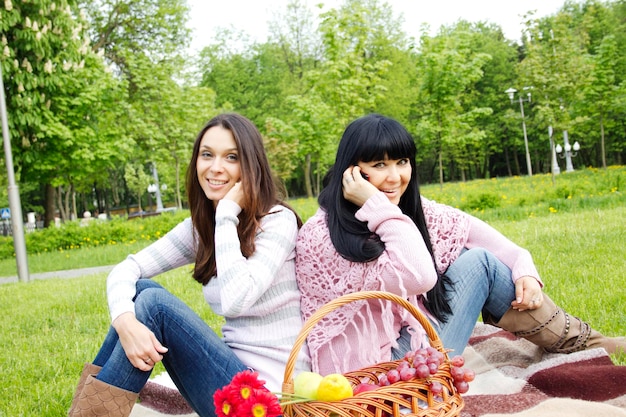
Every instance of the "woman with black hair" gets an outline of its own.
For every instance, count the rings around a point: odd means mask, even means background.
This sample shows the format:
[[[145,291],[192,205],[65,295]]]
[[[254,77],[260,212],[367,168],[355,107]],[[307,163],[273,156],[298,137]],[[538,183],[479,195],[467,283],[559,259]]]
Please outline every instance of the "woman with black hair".
[[[515,244],[484,222],[457,209],[428,200],[420,195],[415,163],[416,149],[413,138],[399,122],[376,113],[355,120],[346,128],[338,147],[335,164],[325,179],[325,186],[318,199],[320,207],[300,230],[296,246],[296,268],[298,284],[302,293],[301,308],[305,320],[325,303],[347,293],[366,290],[388,291],[406,298],[420,308],[431,320],[445,347],[461,355],[481,312],[486,321],[516,333],[551,351],[568,352],[594,347],[604,347],[609,353],[626,346],[625,342],[607,338],[589,328],[587,324],[567,314],[542,293],[543,285],[529,252]],[[354,370],[402,357],[406,351],[420,347],[427,342],[424,330],[410,314],[384,300],[364,300],[346,305],[325,317],[307,336],[313,370],[324,374]]]

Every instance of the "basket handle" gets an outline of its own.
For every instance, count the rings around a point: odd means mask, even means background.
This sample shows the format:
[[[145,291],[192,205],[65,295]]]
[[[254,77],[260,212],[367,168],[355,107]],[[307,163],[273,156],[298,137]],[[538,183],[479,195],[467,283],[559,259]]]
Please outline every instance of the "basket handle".
[[[351,302],[369,299],[385,299],[396,303],[400,305],[410,312],[419,322],[427,333],[431,346],[448,356],[437,333],[426,316],[418,310],[415,306],[405,299],[392,293],[383,291],[361,291],[343,295],[325,304],[316,311],[304,324],[293,346],[286,364],[284,376],[283,388],[283,392],[289,393],[293,393],[293,373],[298,354],[312,329],[325,315],[342,306]]]

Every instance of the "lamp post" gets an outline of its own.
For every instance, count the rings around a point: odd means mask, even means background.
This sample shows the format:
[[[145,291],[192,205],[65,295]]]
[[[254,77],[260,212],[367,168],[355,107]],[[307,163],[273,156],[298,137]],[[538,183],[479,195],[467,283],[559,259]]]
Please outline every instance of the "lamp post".
[[[156,211],[159,212],[163,211],[163,206],[161,196],[161,191],[159,185],[159,180],[158,173],[156,165],[156,163],[152,162],[152,172],[155,183],[150,186],[148,191],[151,192],[155,193],[157,205]],[[150,191],[150,187],[152,187],[152,191]]]
[[[551,168],[552,174],[553,176],[561,174],[560,173],[560,168],[557,161],[557,157],[554,139],[553,136],[553,130],[552,126],[548,126],[551,155]]]
[[[16,259],[18,277],[21,282],[30,282],[30,277],[24,232],[21,203],[19,191],[19,188],[15,181],[15,175],[13,163],[12,150],[9,132],[7,111],[5,93],[2,70],[0,64],[0,115],[5,155],[5,162],[7,170],[9,207],[10,211],[13,241]]]
[[[560,144],[556,144],[556,152],[561,158],[565,158],[566,162],[566,172],[570,172],[574,171],[572,160],[573,157],[577,156],[577,152],[579,151],[580,147],[579,143],[576,140],[572,147],[569,142],[567,131],[564,131],[564,145],[562,148]]]
[[[522,122],[524,139],[526,157],[527,171],[529,176],[532,176],[532,171],[531,160],[529,150],[525,120],[524,109],[523,104],[525,101],[531,103],[531,94],[529,91],[527,94],[527,98],[523,98],[521,94],[518,96],[519,98],[520,109],[522,118]],[[504,92],[509,96],[511,103],[515,102],[514,101],[515,94],[517,90],[513,88],[510,88]],[[527,89],[528,87],[523,88]]]

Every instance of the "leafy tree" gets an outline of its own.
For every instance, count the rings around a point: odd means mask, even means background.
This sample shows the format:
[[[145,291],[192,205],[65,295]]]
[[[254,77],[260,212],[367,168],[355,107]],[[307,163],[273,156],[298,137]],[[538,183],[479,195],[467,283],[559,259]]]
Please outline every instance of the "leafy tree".
[[[130,190],[137,194],[138,208],[139,212],[143,211],[141,203],[141,198],[148,186],[154,179],[146,173],[142,164],[127,164],[125,168],[124,178]]]
[[[188,18],[189,9],[185,0],[81,0],[80,4],[87,12],[91,25],[90,30],[93,43],[93,49],[97,51],[103,50],[106,57],[120,69],[124,71],[127,58],[132,54],[140,54],[149,56],[155,63],[177,54],[189,44],[190,30],[186,26]]]
[[[102,53],[114,69],[114,73],[125,89],[120,102],[126,111],[116,119],[114,128],[119,132],[118,142],[124,142],[124,147],[131,147],[135,152],[120,153],[116,168],[109,170],[115,203],[122,201],[124,192],[118,189],[127,187],[123,182],[125,165],[140,162],[146,167],[167,167],[173,161],[172,179],[164,182],[177,183],[173,189],[177,206],[181,206],[180,155],[189,149],[188,142],[199,129],[200,120],[206,119],[206,107],[190,117],[187,108],[198,110],[198,104],[190,100],[206,99],[195,94],[185,95],[179,82],[184,79],[185,57],[181,55],[189,43],[189,30],[186,26],[188,15],[188,6],[184,0],[98,0],[83,2],[91,22],[91,34],[94,40],[93,48]],[[108,130],[109,126],[101,125],[99,129]],[[213,111],[210,97],[208,100],[209,108]],[[166,174],[171,173],[164,168]]]
[[[588,37],[571,26],[573,16],[561,10],[556,16],[547,18],[529,21],[527,29],[528,35],[525,45],[526,56],[520,64],[519,75],[523,85],[534,87],[536,102],[534,109],[544,129],[551,125],[557,130],[574,132],[575,128],[584,120],[574,112],[576,103],[584,101],[582,95],[590,73],[590,65],[586,49]]]
[[[263,44],[247,44],[242,51],[236,50],[229,50],[227,46],[234,42],[235,33],[227,31],[222,31],[214,44],[204,48],[200,55],[200,67],[202,78],[200,85],[214,90],[216,94],[216,105],[221,108],[230,109],[241,113],[250,119],[258,126],[263,126],[267,117],[287,112],[284,101],[290,82],[294,77],[290,75],[288,64],[284,59],[283,52],[279,45],[269,43]]]
[[[618,87],[615,83],[615,66],[617,55],[617,49],[615,39],[611,34],[602,39],[596,54],[591,57],[593,67],[590,76],[590,81],[585,90],[585,100],[588,111],[593,112],[589,115],[598,122],[600,130],[600,150],[601,164],[603,168],[607,168],[606,158],[605,135],[606,116],[615,99],[615,95],[618,91]]]
[[[303,96],[294,96],[289,99],[293,109],[293,117],[290,128],[295,131],[298,138],[298,159],[304,162],[302,167],[305,191],[308,197],[315,195],[321,190],[321,178],[333,161],[336,148],[342,129],[341,125],[337,124],[336,115],[333,109],[319,96],[312,92]]]
[[[420,73],[420,89],[415,113],[418,118],[417,129],[419,138],[433,146],[438,166],[440,185],[444,179],[444,154],[452,161],[459,165],[462,174],[472,156],[471,149],[478,146],[485,133],[476,127],[475,121],[479,116],[490,113],[492,109],[481,107],[463,108],[463,96],[470,93],[470,87],[484,75],[482,68],[490,58],[488,54],[473,52],[470,47],[470,35],[464,30],[452,30],[450,34],[445,27],[438,36],[432,38],[424,34],[421,39],[421,52],[416,70]]]
[[[509,101],[503,92],[508,88],[515,85],[516,67],[518,63],[518,46],[504,37],[502,30],[499,26],[485,22],[472,23],[461,21],[454,25],[460,30],[466,30],[470,35],[471,51],[487,54],[490,58],[489,62],[482,67],[483,75],[469,88],[470,92],[463,95],[463,108],[492,108],[492,113],[485,112],[475,120],[476,127],[484,132],[484,137],[473,147],[476,177],[484,177],[506,173],[513,176],[511,156],[515,157],[516,153],[511,151],[516,149],[515,142],[511,141],[508,133],[505,115],[511,108]],[[514,127],[519,128],[520,124],[517,119]],[[522,137],[521,133],[515,137]],[[520,174],[518,169],[515,174]]]
[[[0,12],[0,30],[2,34],[2,62],[8,99],[7,106],[10,115],[9,124],[14,142],[14,153],[19,181],[40,184],[45,197],[44,210],[44,221],[47,226],[54,217],[55,186],[67,182],[64,178],[77,176],[77,167],[87,165],[87,161],[94,160],[94,138],[89,128],[91,111],[98,108],[98,89],[107,83],[101,59],[92,52],[85,30],[86,25],[85,16],[78,12],[76,1],[64,0],[56,2],[37,0],[26,2],[14,2],[7,0]],[[76,158],[71,162],[68,157]]]

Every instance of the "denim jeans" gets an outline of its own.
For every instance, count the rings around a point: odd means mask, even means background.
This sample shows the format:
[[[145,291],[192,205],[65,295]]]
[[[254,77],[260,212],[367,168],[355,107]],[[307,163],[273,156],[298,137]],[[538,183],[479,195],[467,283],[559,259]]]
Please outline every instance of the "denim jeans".
[[[136,318],[150,329],[161,343],[169,349],[162,361],[168,373],[185,399],[201,417],[215,416],[213,397],[214,391],[229,383],[235,374],[247,368],[213,330],[194,312],[184,303],[157,283],[149,279],[141,279],[136,283],[137,293],[134,300]],[[134,392],[139,392],[148,380],[151,372],[138,370],[129,361],[122,347],[115,329],[111,327],[93,363],[102,367],[97,379],[117,387]]]
[[[515,298],[515,286],[512,280],[511,270],[488,251],[481,248],[473,248],[462,252],[455,262],[447,269],[446,274],[454,284],[454,291],[449,293],[452,314],[448,316],[447,323],[431,323],[437,332],[445,348],[454,350],[448,354],[453,356],[462,354],[480,314],[483,310],[491,315],[497,322],[510,307],[512,302]],[[410,348],[410,335],[406,329],[402,329],[400,337],[397,341],[400,345],[392,351],[393,359],[400,359]]]

